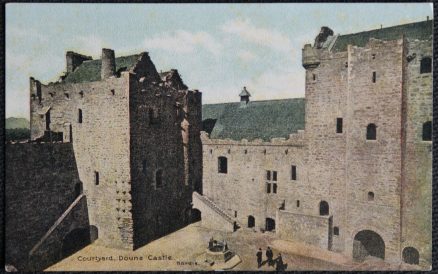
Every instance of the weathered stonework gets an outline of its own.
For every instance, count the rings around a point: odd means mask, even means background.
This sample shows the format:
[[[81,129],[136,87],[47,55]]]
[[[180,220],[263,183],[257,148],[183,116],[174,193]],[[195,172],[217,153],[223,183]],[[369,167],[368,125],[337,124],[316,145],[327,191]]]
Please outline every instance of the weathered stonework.
[[[201,92],[188,90],[182,82],[176,70],[171,70],[164,82],[146,52],[133,56],[115,58],[113,50],[103,49],[102,60],[90,60],[79,54],[67,53],[67,73],[59,82],[45,85],[34,79],[30,79],[31,95],[31,139],[35,141],[61,136],[64,142],[72,142],[80,178],[84,186],[84,193],[87,197],[90,220],[90,224],[97,227],[101,243],[107,246],[130,249],[136,248],[158,237],[176,230],[190,222],[191,208],[191,195],[193,190],[202,191],[201,186],[202,167],[200,159],[201,145],[199,133],[201,126]],[[72,56],[80,59],[75,62],[70,60]],[[160,177],[161,185],[157,185],[156,180]],[[122,61],[126,68],[117,63]]]
[[[204,194],[231,216],[243,227],[251,227],[257,230],[268,230],[267,218],[276,222],[275,231],[278,237],[288,240],[305,242],[353,257],[362,257],[369,254],[394,262],[415,262],[415,251],[419,253],[419,264],[426,269],[431,265],[431,142],[422,140],[423,124],[432,120],[432,72],[420,73],[421,60],[432,55],[431,34],[410,31],[410,36],[403,36],[403,29],[423,28],[432,22],[420,22],[409,25],[393,27],[393,30],[373,31],[363,34],[370,36],[365,44],[353,45],[358,34],[352,34],[352,43],[348,43],[349,36],[330,35],[318,38],[318,45],[306,45],[303,50],[303,66],[306,70],[305,119],[304,130],[292,135],[288,140],[254,141],[211,138],[208,134],[203,134],[203,182]],[[221,127],[225,122],[210,115],[219,105],[208,106],[209,120]],[[228,173],[218,172],[219,157],[227,157]],[[376,140],[367,140],[367,128],[371,123],[376,126]],[[267,183],[278,185],[275,193],[267,193]],[[276,181],[267,180],[267,171],[276,171]],[[296,166],[297,180],[291,180],[291,165]],[[406,258],[405,247],[415,250]],[[388,39],[382,39],[381,33],[386,33]],[[421,41],[414,37],[412,33],[421,37]],[[237,125],[240,117],[235,117]],[[255,227],[250,223],[255,219]],[[373,34],[381,38],[374,39]]]
[[[59,143],[25,144],[6,144],[6,212],[6,255],[5,262],[15,267],[21,271],[28,271],[41,270],[58,261],[67,255],[62,252],[64,240],[71,232],[78,229],[89,230],[89,223],[86,199],[81,194],[81,184],[73,151],[72,143]],[[70,213],[60,220],[60,218],[71,205]],[[78,203],[72,204],[79,196],[83,197]],[[81,239],[76,239],[78,246]],[[52,227],[52,232],[48,233]]]

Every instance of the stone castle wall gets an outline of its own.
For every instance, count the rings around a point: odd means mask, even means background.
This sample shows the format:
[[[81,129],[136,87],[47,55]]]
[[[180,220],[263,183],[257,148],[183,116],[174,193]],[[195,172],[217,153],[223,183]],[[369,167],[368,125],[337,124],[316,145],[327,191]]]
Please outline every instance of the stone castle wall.
[[[431,243],[430,245],[432,226],[431,219],[432,209],[432,191],[431,187],[432,177],[432,141],[423,141],[422,136],[422,127],[425,122],[432,121],[432,92],[433,88],[432,73],[426,73],[420,74],[420,64],[423,57],[432,57],[432,45],[431,41],[410,41],[406,47],[406,56],[411,56],[416,55],[414,59],[406,63],[406,77],[404,99],[406,110],[404,125],[405,130],[404,135],[406,138],[403,149],[402,198],[402,217],[401,252],[407,247],[413,247],[419,251],[420,257],[420,264],[430,265],[432,260]]]
[[[309,170],[305,187],[299,190],[313,205],[304,213],[312,215],[319,215],[319,206],[322,201],[328,202],[329,214],[333,216],[333,226],[339,228],[339,235],[334,236],[332,249],[336,251],[344,251],[344,247],[346,222],[349,222],[345,207],[346,183],[345,179],[347,170],[345,158],[346,150],[346,134],[349,123],[347,116],[347,98],[346,94],[348,82],[348,56],[346,52],[334,53],[325,51],[320,53],[319,65],[306,70],[306,87],[305,94],[306,98],[305,131],[306,140],[308,144],[308,160],[306,164]],[[337,118],[342,118],[342,133],[337,133]]]
[[[197,113],[187,109],[187,101],[194,96],[199,96],[199,101],[195,102],[200,107],[200,93],[195,94],[191,91],[175,90],[169,87],[161,87],[149,81],[139,81],[133,77],[130,82],[130,156],[132,180],[134,231],[135,245],[140,246],[152,240],[177,230],[190,222],[191,198],[195,180],[195,169],[192,164],[200,165],[200,162],[194,163],[194,157],[189,153],[193,142],[189,135],[190,128],[183,129],[187,117],[193,116]],[[161,172],[161,187],[157,177],[157,172]],[[199,128],[195,123],[194,129]],[[199,129],[197,136],[199,140]]]
[[[36,140],[44,137],[62,134],[64,142],[72,142],[78,165],[79,175],[84,185],[84,192],[87,196],[90,215],[90,223],[97,227],[102,244],[113,247],[132,249],[183,226],[190,221],[191,205],[191,191],[195,189],[200,190],[202,179],[201,145],[199,133],[201,125],[201,93],[196,91],[179,90],[175,87],[184,86],[176,70],[172,71],[173,78],[167,82],[162,81],[147,53],[141,53],[137,62],[129,71],[121,72],[121,77],[111,76],[113,64],[109,61],[102,65],[106,69],[102,79],[98,81],[71,84],[62,82],[44,85],[31,78],[31,139]],[[159,189],[155,189],[155,174],[158,169],[162,170],[163,186]],[[111,50],[104,50],[103,58],[111,60],[114,56]]]
[[[372,230],[381,236],[385,244],[385,259],[397,261],[399,257],[400,229],[401,160],[401,136],[402,94],[404,45],[403,40],[383,41],[371,39],[365,48],[348,47],[349,61],[349,69],[347,127],[347,151],[346,155],[347,171],[346,199],[348,219],[345,230],[346,238],[346,254],[352,254],[353,240],[358,232],[365,230]],[[376,124],[377,140],[366,140],[368,124]],[[374,199],[367,198],[369,191],[374,193]],[[373,82],[373,72],[375,72],[377,81]]]
[[[421,140],[423,122],[431,121],[432,109],[432,86],[431,73],[421,75],[419,67],[421,58],[431,56],[431,41],[406,41],[401,36],[399,40],[387,41],[372,39],[363,47],[349,46],[346,52],[332,52],[322,49],[312,49],[312,61],[303,58],[306,70],[306,115],[305,131],[301,133],[301,147],[294,142],[256,142],[209,139],[207,135],[203,137],[203,150],[204,194],[234,217],[241,224],[246,228],[249,214],[255,217],[256,229],[265,228],[265,218],[278,218],[277,235],[284,239],[307,241],[311,238],[328,237],[331,249],[353,257],[354,238],[363,231],[375,232],[384,242],[385,260],[401,261],[403,248],[414,247],[420,251],[420,265],[430,265],[431,231],[431,142]],[[290,216],[306,216],[309,220],[320,215],[320,201],[328,202],[329,208],[330,228],[322,234],[315,226],[302,234],[295,233],[291,227],[292,219],[282,218],[287,211]],[[266,194],[266,170],[276,170],[278,175],[277,194]],[[298,163],[298,181],[293,183],[287,181],[291,163]],[[228,161],[228,174],[218,173],[218,157],[226,157]],[[372,123],[377,126],[377,140],[367,140],[367,126]],[[337,133],[337,121],[342,117],[342,131]],[[412,61],[406,61],[414,52],[417,57]],[[307,46],[306,55],[310,52]]]
[[[249,142],[245,140],[240,141],[209,139],[207,135],[202,135],[203,151],[203,193],[228,214],[235,217],[236,222],[244,227],[248,227],[248,217],[252,215],[255,219],[255,230],[265,229],[266,218],[276,219],[276,212],[283,204],[287,210],[302,212],[313,206],[311,201],[304,199],[298,190],[306,185],[308,168],[305,164],[305,143],[303,139],[303,133],[292,134],[290,139],[274,139],[270,142],[264,142],[257,140]],[[227,173],[218,173],[218,157],[227,157]],[[273,181],[271,173],[271,180],[267,180],[267,170],[277,171],[277,180]],[[297,165],[297,180],[291,180],[291,165]],[[267,193],[267,183],[271,183],[271,193]],[[277,193],[273,193],[273,183],[277,183]],[[301,202],[297,208],[297,201]]]
[[[130,196],[131,184],[129,162],[129,73],[123,73],[121,78],[108,78],[101,81],[71,84],[67,83],[60,83],[49,85],[41,85],[41,101],[37,98],[31,100],[31,138],[36,139],[44,131],[46,124],[46,115],[39,115],[50,107],[50,130],[57,132],[63,132],[64,140],[72,141],[80,178],[84,186],[84,192],[88,199],[90,223],[98,228],[102,243],[111,246],[127,248],[132,248],[133,243],[132,234],[132,220],[129,204],[123,204],[123,208],[119,206],[117,199],[131,200]],[[96,172],[98,172],[99,181],[96,185]],[[79,121],[80,109],[82,114],[82,122]]]
[[[31,144],[6,144],[5,160],[6,164],[6,227],[6,263],[13,265],[19,270],[40,270],[48,266],[47,262],[54,262],[62,254],[58,253],[47,253],[44,260],[33,261],[29,254],[32,249],[69,206],[81,194],[81,185],[75,159],[72,145],[68,143],[53,143]],[[68,225],[58,231],[59,238],[54,247],[61,249],[61,243],[66,234],[76,227],[81,227],[85,228],[88,224],[88,215],[86,207],[76,212],[77,218],[70,221]]]

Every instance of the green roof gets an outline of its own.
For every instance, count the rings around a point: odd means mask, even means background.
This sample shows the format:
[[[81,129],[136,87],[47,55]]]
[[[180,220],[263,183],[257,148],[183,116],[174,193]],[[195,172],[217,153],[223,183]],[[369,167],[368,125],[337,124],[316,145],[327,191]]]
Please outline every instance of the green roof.
[[[431,20],[426,21],[418,22],[390,27],[368,31],[352,34],[344,35],[340,35],[337,39],[334,46],[333,45],[332,51],[338,52],[341,51],[346,51],[349,44],[357,46],[364,47],[370,38],[374,38],[383,40],[387,41],[399,39],[404,35],[409,39],[428,40],[433,33],[433,21]]]
[[[73,83],[90,82],[97,81],[101,80],[101,59],[93,60],[85,61],[71,73],[68,74],[64,80],[65,83]],[[115,58],[116,66],[116,72],[123,68],[127,68],[128,70],[137,63],[140,56],[140,54],[135,54],[137,55],[133,55]]]
[[[289,99],[262,101],[250,101],[245,107],[241,107],[241,103],[205,104],[202,109],[203,121],[203,130],[210,134],[210,138],[215,139],[228,139],[239,140],[244,139],[253,140],[259,138],[265,141],[270,141],[271,138],[280,138],[278,137],[288,138],[290,133],[295,133],[299,130],[304,129],[305,117],[305,98],[296,98],[294,99]]]

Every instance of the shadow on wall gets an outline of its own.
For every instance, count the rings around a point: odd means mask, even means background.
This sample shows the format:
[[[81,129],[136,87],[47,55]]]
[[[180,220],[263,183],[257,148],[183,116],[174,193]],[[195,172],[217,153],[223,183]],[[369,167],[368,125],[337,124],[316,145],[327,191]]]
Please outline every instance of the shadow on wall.
[[[62,258],[65,258],[73,254],[82,249],[88,245],[94,242],[98,237],[98,230],[96,226],[90,226],[87,228],[78,228],[73,230],[65,236],[62,242]]]

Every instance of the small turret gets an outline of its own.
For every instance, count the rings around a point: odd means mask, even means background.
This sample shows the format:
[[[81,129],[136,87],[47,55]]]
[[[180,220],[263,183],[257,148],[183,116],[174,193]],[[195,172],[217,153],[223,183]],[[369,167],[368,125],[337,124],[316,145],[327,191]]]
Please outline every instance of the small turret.
[[[318,66],[319,66],[320,62],[318,51],[317,49],[313,48],[310,44],[306,44],[302,50],[302,64],[305,69],[314,68]]]
[[[251,96],[247,89],[245,88],[247,87],[243,87],[243,88],[240,94],[239,95],[240,97],[241,107],[245,107],[249,102],[249,97]]]
[[[106,48],[102,49],[101,64],[101,79],[104,80],[102,79],[108,78],[115,75],[116,66],[115,65],[115,55],[114,50],[110,49],[104,49]]]

